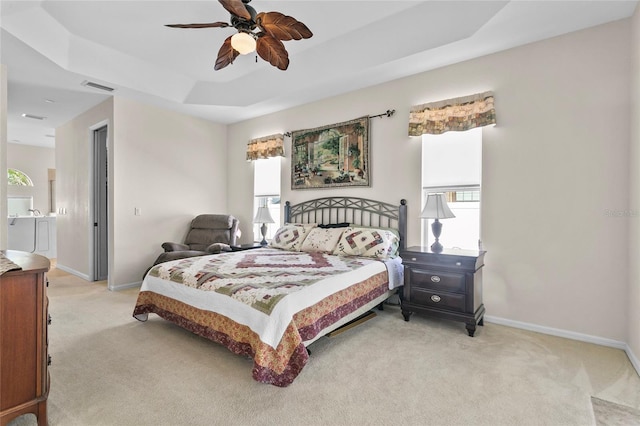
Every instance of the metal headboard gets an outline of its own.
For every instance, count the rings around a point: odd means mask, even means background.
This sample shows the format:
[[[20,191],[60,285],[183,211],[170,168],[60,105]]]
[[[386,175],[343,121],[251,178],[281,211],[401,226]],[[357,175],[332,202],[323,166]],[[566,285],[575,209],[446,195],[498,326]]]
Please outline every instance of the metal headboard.
[[[284,217],[285,223],[306,223],[333,224],[347,222],[354,225],[394,228],[398,230],[400,238],[400,249],[406,248],[407,213],[406,199],[402,199],[398,205],[368,199],[352,197],[325,197],[311,200],[292,205],[287,201],[284,208]]]

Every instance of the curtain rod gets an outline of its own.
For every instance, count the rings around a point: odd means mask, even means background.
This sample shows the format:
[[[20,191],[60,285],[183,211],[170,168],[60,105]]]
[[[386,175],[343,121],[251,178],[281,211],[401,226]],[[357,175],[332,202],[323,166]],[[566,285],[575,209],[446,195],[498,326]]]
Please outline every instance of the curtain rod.
[[[396,111],[395,109],[391,109],[393,110],[388,110],[385,112],[380,114],[369,116],[369,118],[370,118],[385,117],[383,116],[389,117],[393,116]],[[284,133],[284,136],[288,137],[292,136],[292,132],[290,131]]]
[[[386,112],[379,114],[371,116],[369,117],[371,118],[384,117],[382,116],[390,117],[395,114],[395,109],[391,110],[387,110]]]

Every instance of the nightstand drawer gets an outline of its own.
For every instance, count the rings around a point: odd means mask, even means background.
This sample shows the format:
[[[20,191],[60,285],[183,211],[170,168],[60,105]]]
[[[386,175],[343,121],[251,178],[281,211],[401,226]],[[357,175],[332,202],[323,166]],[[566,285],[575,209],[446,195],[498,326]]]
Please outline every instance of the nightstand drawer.
[[[478,261],[477,257],[460,256],[452,255],[439,255],[431,253],[401,252],[400,255],[404,263],[411,264],[418,264],[434,266],[454,270],[474,271],[482,265],[482,263],[478,264]]]
[[[410,297],[410,303],[418,304],[447,310],[463,312],[465,311],[465,295],[463,294],[438,292],[420,289],[412,289]]]
[[[465,276],[466,275],[446,272],[437,272],[424,269],[417,269],[413,267],[404,272],[409,274],[410,285],[412,289],[414,288],[429,289],[437,291],[456,292],[464,293],[465,289]]]

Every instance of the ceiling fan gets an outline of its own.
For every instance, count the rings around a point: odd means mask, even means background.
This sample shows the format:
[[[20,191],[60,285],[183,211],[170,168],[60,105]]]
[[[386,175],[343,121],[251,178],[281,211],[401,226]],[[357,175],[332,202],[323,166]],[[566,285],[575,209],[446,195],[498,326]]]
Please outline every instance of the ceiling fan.
[[[306,39],[310,38],[313,34],[306,25],[292,17],[278,12],[263,12],[257,13],[254,8],[247,4],[252,0],[218,0],[231,15],[230,23],[222,22],[186,24],[168,24],[167,27],[178,28],[191,28],[234,27],[238,32],[225,40],[218,53],[214,69],[219,70],[232,63],[241,54],[248,54],[255,50],[260,57],[274,66],[281,70],[287,70],[289,63],[288,53],[282,41]]]

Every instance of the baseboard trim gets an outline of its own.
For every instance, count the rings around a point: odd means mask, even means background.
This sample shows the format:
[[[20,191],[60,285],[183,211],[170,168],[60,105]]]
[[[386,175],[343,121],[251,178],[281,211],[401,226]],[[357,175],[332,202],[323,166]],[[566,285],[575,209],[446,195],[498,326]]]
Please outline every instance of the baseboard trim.
[[[56,268],[71,274],[79,277],[87,281],[91,281],[90,277],[87,275],[73,269],[60,264],[61,263],[56,263]]]
[[[630,361],[634,367],[639,376],[640,376],[640,361],[633,352],[627,343],[625,350],[626,353]]]
[[[73,269],[61,264],[57,263],[55,267],[63,271],[79,277],[87,281],[91,281],[90,277],[87,275],[79,272]],[[140,287],[142,283],[142,281],[135,282],[123,284],[112,286],[108,285],[108,289],[111,291],[116,291],[123,290],[131,288]]]
[[[139,282],[135,282],[124,284],[110,286],[107,288],[111,291],[118,291],[127,289],[131,288],[140,287],[142,283],[142,281],[137,281]]]
[[[485,315],[484,320],[490,323],[512,327],[565,338],[614,348],[623,350],[627,355],[636,372],[640,375],[640,362],[626,342],[614,340],[586,334],[529,323],[507,319],[499,317]]]
[[[544,334],[567,338],[569,339],[591,343],[615,348],[625,350],[628,345],[624,342],[570,331],[528,323],[492,316],[485,315],[485,320],[491,323],[537,332]]]

